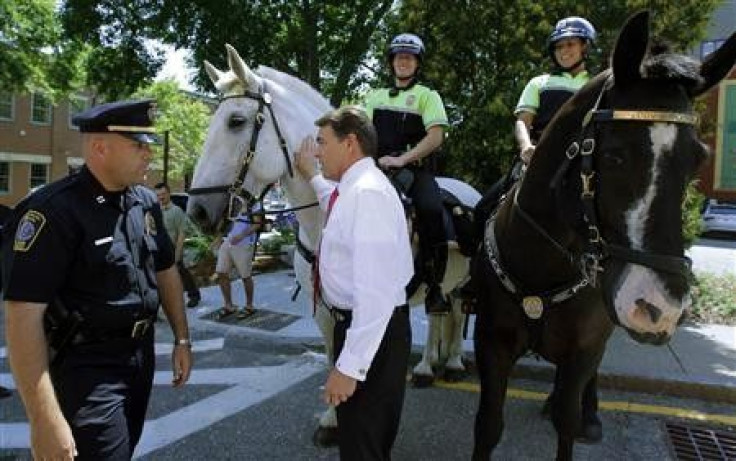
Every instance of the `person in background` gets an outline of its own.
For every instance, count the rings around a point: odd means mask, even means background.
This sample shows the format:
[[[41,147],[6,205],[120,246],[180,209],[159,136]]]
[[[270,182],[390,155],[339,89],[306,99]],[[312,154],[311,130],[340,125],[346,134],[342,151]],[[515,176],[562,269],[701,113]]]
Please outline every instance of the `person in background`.
[[[183,257],[184,244],[185,239],[193,224],[189,220],[185,212],[171,201],[171,193],[168,184],[162,182],[155,185],[154,188],[163,212],[164,225],[169,236],[174,244],[176,265],[185,290],[188,296],[188,301],[186,305],[189,309],[197,306],[202,298],[198,287],[193,277],[184,264]]]
[[[376,129],[378,138],[378,165],[385,170],[409,170],[414,179],[405,192],[411,199],[416,212],[419,249],[417,272],[408,289],[410,295],[423,280],[426,284],[425,308],[428,314],[447,314],[452,307],[443,294],[440,286],[447,266],[448,250],[440,190],[434,176],[434,159],[431,155],[437,151],[444,140],[444,134],[448,121],[442,100],[437,92],[418,82],[420,70],[425,50],[422,40],[417,35],[405,33],[393,38],[388,48],[388,61],[393,79],[393,87],[377,89],[368,93],[364,101],[364,106]]]
[[[259,205],[255,204],[249,209],[244,206],[240,213],[234,219],[228,233],[220,242],[217,255],[216,270],[219,285],[225,305],[216,313],[216,319],[221,319],[237,312],[239,318],[247,318],[256,312],[253,304],[254,296],[254,284],[252,274],[252,267],[257,239],[257,234],[260,230],[263,216]],[[246,306],[239,312],[232,299],[230,273],[234,266],[243,282],[246,298]]]
[[[180,387],[188,381],[192,364],[191,346],[180,279],[175,266],[173,244],[164,230],[161,210],[152,191],[142,185],[153,156],[150,144],[158,142],[153,125],[154,101],[148,100],[114,102],[96,106],[73,117],[81,133],[85,165],[81,171],[45,186],[15,207],[20,218],[10,240],[3,242],[4,294],[6,314],[6,335],[10,367],[29,420],[32,457],[41,460],[130,460],[142,433],[155,370],[154,323],[159,305],[163,307],[174,337],[172,356],[173,387]]]
[[[295,162],[301,175],[310,181],[327,216],[317,257],[315,290],[317,301],[331,312],[335,320],[334,332],[335,362],[324,386],[324,402],[336,406],[338,423],[340,460],[388,460],[400,423],[405,390],[411,335],[405,287],[413,275],[413,264],[405,214],[396,190],[374,162],[377,140],[376,132],[366,113],[358,107],[347,106],[328,113],[315,122],[319,128],[317,138],[307,137],[295,154]],[[322,163],[322,174],[316,174],[315,157]],[[326,180],[339,181],[336,187]]]

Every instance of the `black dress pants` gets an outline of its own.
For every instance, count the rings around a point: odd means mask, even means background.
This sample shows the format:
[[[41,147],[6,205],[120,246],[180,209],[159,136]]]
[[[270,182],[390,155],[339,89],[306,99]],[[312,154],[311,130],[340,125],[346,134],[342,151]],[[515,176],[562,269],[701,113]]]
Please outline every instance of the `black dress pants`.
[[[408,192],[414,206],[418,222],[417,230],[420,248],[425,258],[431,258],[431,250],[438,245],[443,244],[447,241],[444,224],[443,208],[440,189],[433,175],[428,171],[421,168],[413,168],[414,178],[413,184]]]
[[[113,340],[98,344],[71,346],[61,360],[51,368],[52,381],[64,416],[70,425],[79,455],[75,460],[130,460],[141,436],[153,381],[155,360],[153,337],[153,327],[140,340],[126,339]]]
[[[345,461],[390,460],[390,453],[397,434],[402,413],[411,340],[408,306],[395,309],[376,354],[370,367],[365,381],[358,383],[356,391],[348,400],[337,407],[340,460]],[[334,329],[335,353],[338,357],[344,344],[350,321],[337,321]]]

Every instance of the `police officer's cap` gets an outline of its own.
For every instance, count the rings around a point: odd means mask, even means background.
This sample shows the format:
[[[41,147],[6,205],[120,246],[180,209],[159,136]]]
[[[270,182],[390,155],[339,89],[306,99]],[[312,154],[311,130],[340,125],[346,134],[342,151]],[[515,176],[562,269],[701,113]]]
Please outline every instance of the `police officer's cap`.
[[[95,106],[73,117],[72,123],[79,127],[80,132],[113,133],[122,135],[147,144],[160,144],[159,138],[155,134],[154,122],[156,108],[155,101],[148,99],[144,100],[120,101]]]

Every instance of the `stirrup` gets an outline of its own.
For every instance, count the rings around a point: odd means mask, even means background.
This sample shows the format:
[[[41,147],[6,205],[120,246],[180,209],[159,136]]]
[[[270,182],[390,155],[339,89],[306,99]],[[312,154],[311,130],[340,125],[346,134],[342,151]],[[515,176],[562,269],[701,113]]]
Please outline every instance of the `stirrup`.
[[[450,313],[451,309],[451,305],[447,299],[442,293],[440,288],[438,285],[428,288],[425,297],[425,311],[427,315],[446,315]]]

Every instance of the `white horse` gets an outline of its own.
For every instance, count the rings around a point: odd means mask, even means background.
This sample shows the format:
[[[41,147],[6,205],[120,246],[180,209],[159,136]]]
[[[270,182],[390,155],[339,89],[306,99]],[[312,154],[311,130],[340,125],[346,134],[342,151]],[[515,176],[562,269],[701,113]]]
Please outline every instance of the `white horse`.
[[[262,65],[254,72],[246,65],[233,47],[226,44],[229,70],[222,72],[205,60],[206,71],[222,97],[211,121],[203,152],[195,169],[190,191],[189,213],[206,231],[215,228],[226,213],[230,194],[259,198],[269,185],[280,181],[289,202],[296,207],[316,202],[316,197],[310,185],[293,168],[293,153],[304,137],[315,133],[314,121],[332,109],[327,100],[311,87],[298,79]],[[427,340],[421,362],[413,370],[416,383],[427,384],[433,381],[432,366],[444,363],[446,374],[462,375],[465,369],[462,360],[462,328],[464,317],[453,291],[468,273],[468,260],[459,253],[456,246],[450,245],[446,275],[442,285],[443,293],[448,293],[453,305],[451,314],[439,317],[430,315]],[[320,236],[323,215],[318,206],[296,210],[299,227],[298,239],[309,252],[313,252]],[[481,196],[467,184],[448,178],[441,178],[439,184],[469,206],[474,206]],[[296,276],[307,297],[312,298],[311,265],[298,250],[293,258]],[[315,442],[319,443],[334,439],[337,422],[334,408],[330,406],[320,419],[320,428],[315,435]],[[324,338],[327,356],[332,357],[332,340],[333,318],[325,308],[319,307],[315,319]],[[412,306],[423,303],[424,286],[420,288],[410,302]]]

